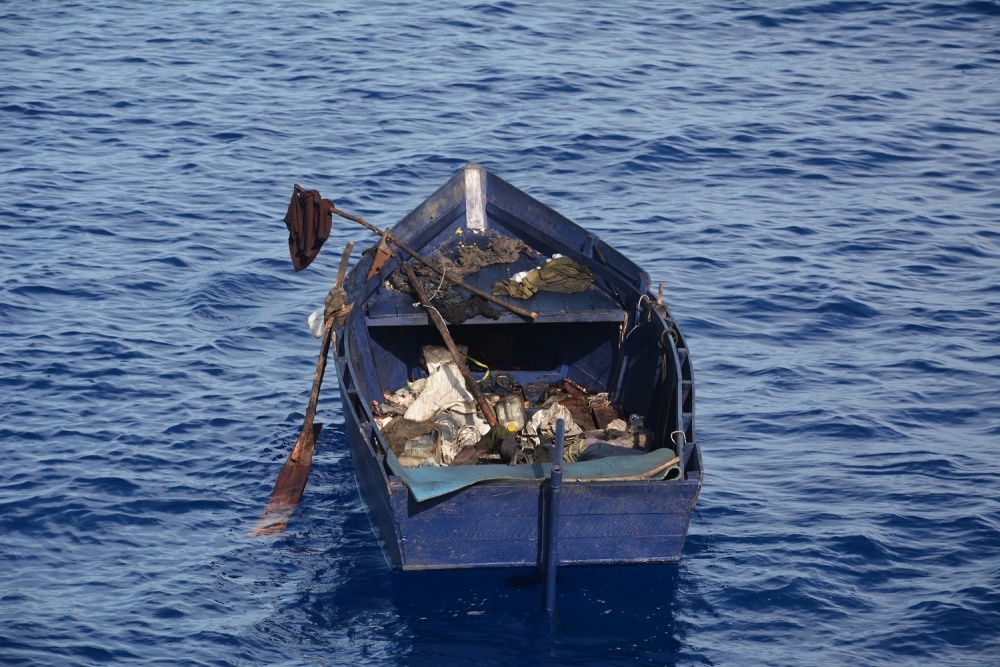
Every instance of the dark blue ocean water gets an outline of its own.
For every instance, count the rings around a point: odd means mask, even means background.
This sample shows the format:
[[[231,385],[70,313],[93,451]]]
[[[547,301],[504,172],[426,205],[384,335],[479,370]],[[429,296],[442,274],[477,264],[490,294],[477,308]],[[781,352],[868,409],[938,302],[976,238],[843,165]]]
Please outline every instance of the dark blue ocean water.
[[[0,659],[3,665],[175,664],[180,665],[996,665],[1000,664],[1000,6],[997,2],[735,1],[690,3],[12,2],[0,3]],[[333,373],[321,399],[323,433],[306,498],[281,539],[247,538],[302,421],[318,347],[304,321],[325,295],[345,241],[372,242],[363,229],[341,220],[320,260],[300,275],[291,270],[282,219],[293,182],[313,188],[379,225],[392,224],[468,161],[477,161],[637,258],[665,292],[693,353],[706,481],[682,562],[677,566],[565,569],[559,580],[558,616],[542,615],[538,579],[519,571],[395,574],[387,569],[355,486]]]

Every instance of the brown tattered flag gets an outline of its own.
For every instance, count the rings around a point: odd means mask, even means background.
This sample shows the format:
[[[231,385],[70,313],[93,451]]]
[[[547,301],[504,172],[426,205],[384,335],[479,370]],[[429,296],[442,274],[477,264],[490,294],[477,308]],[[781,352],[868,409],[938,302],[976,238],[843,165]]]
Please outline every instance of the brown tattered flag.
[[[284,221],[289,232],[289,250],[294,269],[301,272],[316,258],[323,244],[329,236],[332,226],[332,212],[335,204],[327,199],[323,199],[317,190],[307,190],[295,184],[294,189]]]

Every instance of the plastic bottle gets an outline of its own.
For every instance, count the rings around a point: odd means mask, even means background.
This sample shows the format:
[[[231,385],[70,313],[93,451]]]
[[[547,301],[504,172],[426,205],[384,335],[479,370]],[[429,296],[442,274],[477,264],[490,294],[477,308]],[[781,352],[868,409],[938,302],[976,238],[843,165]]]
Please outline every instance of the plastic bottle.
[[[438,424],[441,441],[456,442],[460,426],[458,420],[452,415],[447,412],[441,412],[431,420]]]
[[[512,433],[519,432],[523,429],[526,423],[523,399],[517,393],[507,395],[500,399],[496,406],[496,414],[499,424],[507,427],[508,431]]]
[[[426,464],[428,460],[436,463],[440,463],[440,435],[438,430],[434,429],[429,433],[412,438],[406,441],[402,452],[398,457],[401,464],[406,467],[416,467]]]

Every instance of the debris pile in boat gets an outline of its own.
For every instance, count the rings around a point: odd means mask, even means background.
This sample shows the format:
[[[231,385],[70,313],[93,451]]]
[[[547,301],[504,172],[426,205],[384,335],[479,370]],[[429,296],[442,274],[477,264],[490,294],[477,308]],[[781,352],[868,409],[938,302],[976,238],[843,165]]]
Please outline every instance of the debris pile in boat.
[[[570,293],[586,291],[595,278],[589,269],[558,253],[547,259],[520,240],[500,235],[480,235],[465,233],[466,241],[449,245],[445,255],[440,250],[431,260],[435,269],[416,261],[411,268],[434,307],[448,323],[457,325],[479,315],[497,321],[503,312],[481,296],[466,293],[445,280],[442,271],[446,271],[451,278],[464,279],[489,265],[516,263],[522,253],[534,259],[545,259],[536,268],[515,273],[511,278],[497,281],[490,286],[492,295],[528,299],[540,291]],[[384,282],[389,289],[417,296],[404,273],[396,268]],[[324,308],[318,308],[308,316],[308,325],[315,338],[322,338]]]
[[[565,461],[584,461],[608,457],[642,454],[653,448],[653,433],[644,428],[641,415],[632,415],[626,420],[621,408],[611,404],[607,393],[592,393],[567,378],[557,385],[530,384],[522,386],[511,374],[501,371],[488,372],[478,385],[496,413],[499,426],[491,428],[477,411],[475,403],[447,349],[435,346],[423,346],[421,350],[422,362],[429,376],[411,382],[392,393],[386,392],[383,402],[373,405],[375,420],[400,463],[407,467],[470,465],[485,463],[504,463],[512,465],[552,462],[553,457],[556,421],[563,418],[565,425]],[[459,351],[466,356],[467,348],[459,345]]]
[[[391,394],[386,393],[384,403],[374,405],[376,421],[392,450],[404,466],[449,465],[463,447],[474,446],[489,429],[488,424],[477,414],[473,397],[466,388],[460,373],[446,348],[425,345],[421,350],[422,361],[429,377],[415,380]],[[467,353],[465,346],[459,346],[460,353]]]
[[[455,247],[456,258],[452,259],[440,255],[434,259],[439,268],[458,278],[462,278],[477,272],[484,267],[501,263],[515,263],[523,252],[531,257],[537,254],[521,240],[499,235],[488,237],[484,247],[472,240],[465,243],[457,243]],[[437,270],[421,265],[413,267],[416,275],[429,276],[436,279],[440,276]]]
[[[511,264],[518,261],[522,253],[537,260],[544,257],[520,240],[500,235],[481,236],[465,234],[466,241],[450,245],[446,255],[439,252],[431,258],[434,268],[416,262],[412,268],[424,292],[429,295],[430,301],[449,324],[460,324],[478,315],[496,320],[502,312],[479,295],[467,295],[444,280],[442,272],[446,271],[453,278],[462,279],[475,273],[487,266],[498,264]],[[491,293],[495,296],[504,295],[526,300],[539,291],[565,293],[583,292],[592,284],[594,277],[590,270],[566,257],[556,253],[532,270],[519,272],[508,279],[497,281],[491,285]],[[390,289],[415,295],[404,273],[398,269],[388,276],[386,283]]]
[[[417,274],[416,279],[431,302],[445,320],[451,324],[461,324],[473,317],[480,315],[495,320],[501,316],[501,311],[482,297],[475,295],[463,295],[459,289],[444,281],[440,274],[428,275]],[[389,276],[388,285],[394,290],[413,294],[416,299],[416,294],[410,287],[406,276],[398,269]]]

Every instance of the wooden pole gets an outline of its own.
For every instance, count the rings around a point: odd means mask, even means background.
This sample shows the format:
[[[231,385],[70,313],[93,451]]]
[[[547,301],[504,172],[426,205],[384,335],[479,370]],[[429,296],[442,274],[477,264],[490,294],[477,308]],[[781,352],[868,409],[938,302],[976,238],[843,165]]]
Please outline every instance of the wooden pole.
[[[483,414],[490,427],[497,426],[497,419],[492,407],[486,399],[472,375],[451,336],[446,323],[438,311],[430,302],[412,269],[406,261],[400,263],[412,287],[417,294],[429,317],[438,330],[457,365],[465,381],[467,387]]]

